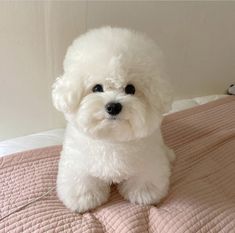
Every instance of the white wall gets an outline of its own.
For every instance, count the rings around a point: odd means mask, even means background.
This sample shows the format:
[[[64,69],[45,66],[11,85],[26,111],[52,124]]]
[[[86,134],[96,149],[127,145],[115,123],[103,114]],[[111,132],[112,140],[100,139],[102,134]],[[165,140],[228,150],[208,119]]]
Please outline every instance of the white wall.
[[[156,40],[166,55],[168,73],[175,91],[176,98],[206,95],[223,93],[229,84],[235,81],[235,32],[234,28],[235,22],[235,2],[224,2],[206,1],[202,2],[194,1],[171,2],[167,1],[87,1],[0,1],[0,8],[0,135],[0,140],[58,127],[64,126],[63,117],[52,108],[50,93],[52,81],[62,72],[62,62],[67,47],[74,38],[88,29],[105,25],[109,25],[133,28],[147,33]]]

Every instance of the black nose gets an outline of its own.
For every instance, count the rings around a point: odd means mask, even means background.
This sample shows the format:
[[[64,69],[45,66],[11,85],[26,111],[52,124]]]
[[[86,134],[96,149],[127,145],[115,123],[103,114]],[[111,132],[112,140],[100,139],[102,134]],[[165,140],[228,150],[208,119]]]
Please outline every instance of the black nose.
[[[109,102],[111,103],[106,104],[105,108],[107,113],[109,113],[109,114],[114,116],[115,115],[119,114],[120,113],[122,109],[122,105],[119,103]]]

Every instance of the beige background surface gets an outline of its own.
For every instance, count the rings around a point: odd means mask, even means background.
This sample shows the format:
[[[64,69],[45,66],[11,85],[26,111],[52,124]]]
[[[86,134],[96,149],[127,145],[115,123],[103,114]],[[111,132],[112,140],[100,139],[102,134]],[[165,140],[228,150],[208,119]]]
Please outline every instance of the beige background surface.
[[[62,63],[67,47],[73,39],[88,29],[108,25],[132,28],[145,32],[155,39],[165,53],[168,73],[175,91],[175,98],[181,98],[223,93],[229,84],[235,81],[235,2],[191,1],[185,2],[167,1],[78,1],[0,1],[0,8],[0,135],[0,140],[64,126],[63,117],[53,109],[50,94],[52,81],[62,72]]]

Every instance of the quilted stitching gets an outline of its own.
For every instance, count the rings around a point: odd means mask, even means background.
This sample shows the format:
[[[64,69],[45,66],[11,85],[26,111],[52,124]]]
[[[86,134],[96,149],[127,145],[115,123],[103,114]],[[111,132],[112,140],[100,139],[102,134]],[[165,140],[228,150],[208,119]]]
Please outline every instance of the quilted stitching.
[[[0,233],[24,232],[28,233],[37,232],[64,232],[101,233],[105,232],[114,233],[143,233],[147,232],[166,233],[200,232],[201,233],[234,232],[235,226],[235,158],[234,154],[235,148],[235,97],[230,97],[167,116],[163,123],[162,129],[166,143],[175,150],[177,157],[173,170],[171,190],[168,196],[156,206],[142,206],[129,203],[120,196],[115,186],[112,186],[110,201],[99,208],[83,215],[70,212],[58,199],[54,190],[49,195],[17,212],[0,222]],[[52,147],[34,150],[7,156],[0,159],[0,218],[14,209],[43,194],[50,188],[55,186],[58,162],[61,146]]]

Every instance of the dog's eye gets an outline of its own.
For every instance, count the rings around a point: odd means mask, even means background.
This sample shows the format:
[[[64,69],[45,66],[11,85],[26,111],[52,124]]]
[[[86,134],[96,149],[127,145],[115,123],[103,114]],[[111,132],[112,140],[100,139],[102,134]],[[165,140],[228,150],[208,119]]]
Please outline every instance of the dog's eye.
[[[235,84],[231,84],[230,87],[233,87],[234,85]]]
[[[102,85],[98,84],[96,84],[92,89],[93,92],[103,92],[103,88]]]
[[[125,93],[128,94],[134,95],[135,93],[135,89],[134,85],[130,84],[128,84],[125,88]]]

